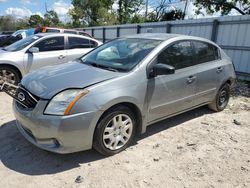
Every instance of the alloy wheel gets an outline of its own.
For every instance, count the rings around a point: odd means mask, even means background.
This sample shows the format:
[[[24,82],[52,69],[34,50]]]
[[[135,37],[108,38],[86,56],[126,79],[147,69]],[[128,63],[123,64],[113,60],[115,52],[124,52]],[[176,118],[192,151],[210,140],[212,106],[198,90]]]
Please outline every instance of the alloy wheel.
[[[1,85],[5,82],[12,83],[10,84],[15,84],[16,82],[16,77],[14,73],[12,71],[4,69],[0,69],[0,85]]]

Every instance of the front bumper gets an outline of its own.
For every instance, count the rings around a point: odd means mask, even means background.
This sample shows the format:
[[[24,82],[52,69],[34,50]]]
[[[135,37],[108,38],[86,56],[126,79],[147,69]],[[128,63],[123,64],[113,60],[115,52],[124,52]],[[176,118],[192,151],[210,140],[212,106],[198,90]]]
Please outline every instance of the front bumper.
[[[13,104],[14,113],[17,120],[17,126],[19,130],[26,139],[30,142],[38,147],[52,152],[59,153],[69,153],[91,149],[92,147],[93,134],[95,129],[95,124],[94,117],[96,112],[88,112],[66,116],[43,115],[43,111],[48,103],[44,100],[40,100],[37,104],[35,108],[31,110],[24,108],[14,101]]]

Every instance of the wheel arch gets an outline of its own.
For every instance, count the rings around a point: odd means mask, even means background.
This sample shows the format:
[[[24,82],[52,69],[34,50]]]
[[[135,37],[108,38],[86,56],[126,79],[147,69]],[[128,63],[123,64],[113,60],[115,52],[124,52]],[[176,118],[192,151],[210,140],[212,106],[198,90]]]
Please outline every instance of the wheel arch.
[[[0,66],[1,67],[8,67],[14,69],[16,72],[17,70],[18,75],[19,74],[21,80],[23,76],[23,75],[20,69],[16,66],[12,64],[1,63]]]
[[[101,120],[106,114],[108,112],[112,109],[117,107],[118,106],[125,106],[129,108],[133,113],[135,116],[137,122],[136,133],[138,134],[142,133],[143,127],[142,113],[139,107],[134,103],[130,101],[126,101],[128,102],[119,102],[110,106],[104,110],[99,119],[98,120],[98,121],[95,128],[96,128],[98,124]]]

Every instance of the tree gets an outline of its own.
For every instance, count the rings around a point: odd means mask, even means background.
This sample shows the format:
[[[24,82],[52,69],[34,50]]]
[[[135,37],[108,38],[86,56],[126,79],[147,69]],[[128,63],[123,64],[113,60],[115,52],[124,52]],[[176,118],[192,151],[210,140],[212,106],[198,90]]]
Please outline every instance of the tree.
[[[185,16],[185,15],[182,10],[174,9],[176,10],[172,10],[168,12],[167,12],[162,16],[161,21],[165,21],[176,20],[180,20],[184,18]]]
[[[51,11],[47,11],[44,16],[44,25],[47,26],[57,26],[61,23],[60,22],[58,15],[54,10],[49,10]]]
[[[43,18],[39,15],[31,15],[28,22],[30,27],[42,26],[44,23],[44,22]]]
[[[147,21],[152,22],[157,22],[161,20],[167,11],[167,8],[169,8],[169,4],[171,3],[171,0],[160,0],[157,6],[154,7],[153,11],[151,11],[148,15]]]
[[[197,14],[201,14],[202,12],[200,11],[204,8],[206,9],[207,13],[213,14],[212,13],[221,11],[222,16],[223,15],[226,15],[230,13],[232,11],[230,10],[235,10],[239,13],[243,15],[248,14],[250,14],[250,1],[248,0],[208,0],[195,0],[194,3],[195,6],[199,8],[198,9],[196,12]]]
[[[27,29],[27,27],[29,27],[28,19],[29,21],[28,17],[23,18],[15,19],[15,25],[16,29],[14,30]]]
[[[72,0],[72,5],[75,7],[68,13],[72,16],[73,22],[79,24],[79,21],[87,23],[88,26],[93,26],[104,25],[108,24],[108,20],[109,21],[112,14],[111,15],[112,6],[115,0]]]
[[[1,16],[0,19],[0,30],[3,31],[12,31],[16,30],[15,19],[15,18],[9,15],[7,16]]]
[[[119,24],[123,24],[130,23],[132,20],[133,18],[133,23],[136,19],[140,18],[138,21],[141,19],[138,14],[136,13],[140,10],[139,9],[143,4],[143,0],[118,0],[118,12],[117,10],[118,16],[118,22]]]

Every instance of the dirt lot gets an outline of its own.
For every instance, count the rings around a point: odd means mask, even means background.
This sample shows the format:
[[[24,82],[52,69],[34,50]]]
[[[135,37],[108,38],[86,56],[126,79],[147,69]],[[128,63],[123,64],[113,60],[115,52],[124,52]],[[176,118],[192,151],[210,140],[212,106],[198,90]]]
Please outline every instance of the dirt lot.
[[[213,113],[205,107],[200,108],[156,124],[148,127],[147,133],[138,138],[136,143],[125,151],[114,156],[106,158],[93,151],[89,151],[66,155],[53,154],[39,149],[27,142],[19,133],[16,127],[11,107],[12,100],[2,92],[0,94],[0,187],[101,187],[105,187],[109,188],[114,187],[153,187],[157,188],[176,187],[250,187],[250,98],[241,96],[231,98],[230,104],[225,111],[218,113]],[[81,176],[79,183],[74,182],[78,176]]]

